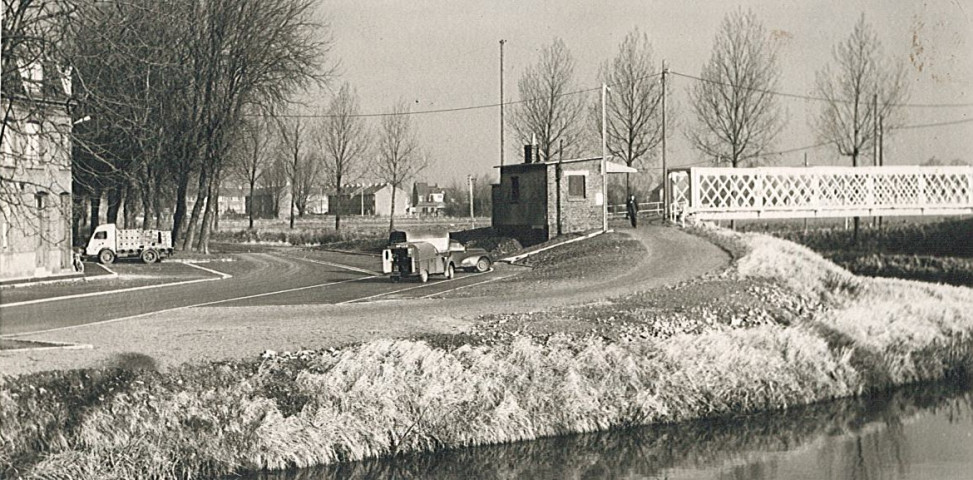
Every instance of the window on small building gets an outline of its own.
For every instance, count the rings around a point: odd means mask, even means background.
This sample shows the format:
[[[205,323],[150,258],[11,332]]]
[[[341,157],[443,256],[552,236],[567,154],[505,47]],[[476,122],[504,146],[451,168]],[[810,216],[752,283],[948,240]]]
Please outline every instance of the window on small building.
[[[586,198],[586,177],[583,175],[567,175],[568,183],[568,194],[569,198]]]
[[[511,176],[511,202],[519,202],[520,196],[519,177],[515,176]]]

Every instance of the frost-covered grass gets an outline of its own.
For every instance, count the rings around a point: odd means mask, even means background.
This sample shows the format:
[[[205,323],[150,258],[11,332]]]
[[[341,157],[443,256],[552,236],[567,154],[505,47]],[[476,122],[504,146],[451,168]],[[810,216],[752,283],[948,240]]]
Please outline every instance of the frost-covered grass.
[[[618,343],[594,337],[579,338],[557,335],[545,340],[519,338],[504,344],[437,348],[420,341],[380,340],[339,350],[268,356],[248,362],[185,366],[165,373],[136,368],[62,372],[3,378],[0,385],[0,460],[5,478],[207,478],[239,471],[287,468],[608,429],[779,409],[970,373],[973,328],[973,290],[854,276],[805,248],[770,237],[706,229],[700,232],[736,254],[729,274],[778,280],[801,294],[819,297],[828,307],[812,319],[789,326],[774,325]]]

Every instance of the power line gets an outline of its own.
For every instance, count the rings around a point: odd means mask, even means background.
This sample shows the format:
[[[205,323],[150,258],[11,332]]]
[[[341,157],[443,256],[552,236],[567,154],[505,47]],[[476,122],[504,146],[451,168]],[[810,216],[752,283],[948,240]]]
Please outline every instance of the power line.
[[[347,115],[351,117],[365,118],[372,117],[382,117],[406,115],[415,115],[445,113],[493,108],[497,108],[501,106],[514,105],[540,100],[540,98],[527,99],[498,103],[439,109],[390,113],[369,113],[365,114]],[[293,118],[332,118],[340,115],[320,114],[280,114],[276,117]],[[602,87],[596,87],[555,95],[555,98],[586,93],[598,90]],[[249,116],[268,116],[260,114],[250,114]]]
[[[740,88],[752,91],[760,92],[782,97],[794,98],[803,100],[848,103],[853,103],[853,100],[836,100],[825,97],[788,93],[736,84],[698,77],[674,71],[670,71],[672,74],[697,81],[736,88]],[[909,108],[964,108],[973,107],[973,103],[933,104],[919,104],[895,103],[890,106]]]
[[[381,117],[405,115],[416,115],[429,114],[448,113],[481,109],[497,108],[502,105],[505,106],[526,103],[532,101],[540,100],[540,98],[532,98],[534,99],[518,100],[500,103],[485,104],[460,107],[427,110],[392,113],[372,113],[349,115],[349,117],[365,118],[374,117]],[[335,117],[338,115],[320,114],[278,114],[277,117],[290,118],[330,118]],[[564,93],[556,95],[557,98],[600,90],[601,86]],[[661,76],[661,72],[655,73],[636,78],[635,81]],[[247,116],[252,117],[269,116],[261,114],[248,114]],[[609,84],[609,87],[618,86],[619,83]]]
[[[896,127],[886,127],[891,130],[915,129],[932,127],[953,125],[966,123],[973,122],[973,118],[969,118],[965,119],[962,119],[950,121],[938,122],[922,124],[917,124],[900,126]]]

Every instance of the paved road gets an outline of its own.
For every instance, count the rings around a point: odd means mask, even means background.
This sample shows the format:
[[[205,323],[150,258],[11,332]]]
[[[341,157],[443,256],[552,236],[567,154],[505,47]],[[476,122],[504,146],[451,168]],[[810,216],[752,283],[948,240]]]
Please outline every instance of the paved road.
[[[399,298],[415,298],[441,294],[476,283],[494,279],[502,273],[494,271],[481,274],[460,272],[450,281],[434,275],[426,285],[414,281],[392,282],[380,272],[380,260],[375,257],[332,252],[313,251],[296,248],[274,248],[262,253],[241,253],[233,255],[238,261],[207,263],[204,270],[188,265],[170,262],[154,265],[120,265],[114,269],[126,271],[120,277],[125,283],[116,287],[100,284],[101,280],[84,283],[42,287],[29,287],[5,290],[0,299],[0,335],[18,335],[138,316],[190,307],[213,306],[239,307],[245,306],[339,304]],[[153,277],[139,278],[139,269],[151,270]],[[159,286],[161,276],[166,276],[172,283]]]

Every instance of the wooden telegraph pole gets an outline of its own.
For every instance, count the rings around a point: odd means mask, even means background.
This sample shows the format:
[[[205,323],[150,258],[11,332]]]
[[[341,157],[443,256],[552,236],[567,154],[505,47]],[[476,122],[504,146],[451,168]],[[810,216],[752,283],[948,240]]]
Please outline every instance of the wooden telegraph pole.
[[[667,123],[666,112],[667,90],[667,79],[668,69],[665,60],[663,60],[661,78],[662,96],[661,100],[662,112],[662,137],[661,141],[662,177],[662,211],[663,219],[667,218],[669,214],[669,195],[668,174],[666,150],[666,127]]]
[[[504,165],[505,154],[504,137],[504,47],[506,40],[502,39],[499,41],[500,49],[500,99],[499,103],[500,105],[500,123],[499,128],[500,132],[500,167]]]

